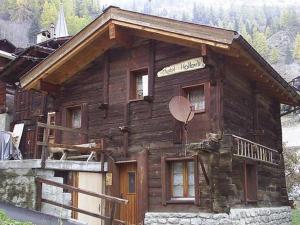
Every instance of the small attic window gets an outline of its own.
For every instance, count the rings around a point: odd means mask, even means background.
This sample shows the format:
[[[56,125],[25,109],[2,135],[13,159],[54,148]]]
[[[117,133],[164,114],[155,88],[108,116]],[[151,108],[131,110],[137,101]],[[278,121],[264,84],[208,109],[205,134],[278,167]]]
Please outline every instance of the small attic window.
[[[140,100],[144,99],[144,96],[148,96],[148,70],[146,69],[142,69],[144,70],[140,70],[131,72],[130,76],[130,100]]]
[[[73,128],[81,128],[81,117],[82,111],[81,113],[81,108],[80,106],[77,106],[73,107],[67,108],[67,123],[68,127]]]

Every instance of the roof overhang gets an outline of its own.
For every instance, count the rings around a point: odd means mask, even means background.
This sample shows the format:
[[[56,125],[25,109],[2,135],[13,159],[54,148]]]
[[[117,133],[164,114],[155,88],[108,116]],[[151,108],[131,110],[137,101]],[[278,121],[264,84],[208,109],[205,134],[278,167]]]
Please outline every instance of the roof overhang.
[[[259,81],[264,80],[263,85],[275,92],[281,103],[293,105],[300,105],[300,97],[278,73],[239,35],[234,31],[187,23],[169,19],[137,13],[120,9],[115,7],[109,7],[105,12],[86,27],[43,61],[20,78],[21,86],[26,89],[39,89],[41,81],[55,85],[58,85],[63,83],[96,58],[110,48],[121,42],[126,45],[130,45],[130,35],[149,38],[200,49],[205,45],[231,56],[241,57],[255,67],[254,77],[255,75]]]
[[[5,51],[0,50],[0,57],[6,58],[7,59],[13,60],[17,57],[12,54]]]

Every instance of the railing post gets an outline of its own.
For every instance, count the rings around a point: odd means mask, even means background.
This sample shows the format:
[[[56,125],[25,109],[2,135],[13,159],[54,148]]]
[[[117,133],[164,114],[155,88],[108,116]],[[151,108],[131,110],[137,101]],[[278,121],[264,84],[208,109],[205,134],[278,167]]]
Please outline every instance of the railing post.
[[[112,206],[110,218],[109,223],[109,225],[113,225],[114,219],[115,210],[116,204],[115,202],[112,202]]]
[[[48,146],[43,146],[42,148],[41,167],[44,168],[45,168],[46,160],[48,156]],[[48,125],[44,130],[43,138],[43,142],[48,144],[48,139],[50,131],[51,130],[47,127],[52,124],[50,124],[50,119],[48,122],[47,120],[47,125]]]
[[[35,181],[36,185],[36,209],[37,211],[41,211],[42,201],[42,182],[39,181],[37,177]]]

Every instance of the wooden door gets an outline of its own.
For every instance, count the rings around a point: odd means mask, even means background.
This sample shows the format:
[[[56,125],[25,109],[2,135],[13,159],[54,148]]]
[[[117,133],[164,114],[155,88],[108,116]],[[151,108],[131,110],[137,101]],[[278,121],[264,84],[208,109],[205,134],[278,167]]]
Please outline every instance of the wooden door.
[[[103,176],[101,173],[79,172],[78,173],[77,183],[78,188],[79,188],[100,194],[103,194]],[[77,204],[78,208],[83,209],[90,212],[103,215],[104,213],[104,201],[98,198],[79,193],[78,192],[77,199]],[[77,219],[84,222],[87,222],[88,225],[99,225],[104,224],[102,220],[98,218],[86,215],[87,214],[77,213]]]
[[[129,225],[133,225],[137,224],[137,170],[136,163],[127,163],[125,164],[121,164],[119,168],[120,182],[120,191],[121,197],[128,200],[129,201],[127,205],[122,205],[120,209],[120,219],[127,222],[126,224]]]

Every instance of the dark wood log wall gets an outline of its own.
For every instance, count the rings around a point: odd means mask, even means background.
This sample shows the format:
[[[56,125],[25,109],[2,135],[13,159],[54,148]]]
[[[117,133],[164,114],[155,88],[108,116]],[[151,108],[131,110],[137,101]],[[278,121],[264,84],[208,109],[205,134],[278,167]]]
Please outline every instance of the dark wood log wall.
[[[275,149],[280,151],[282,148],[281,132],[280,111],[280,104],[274,99],[268,96],[267,93],[263,93],[258,90],[257,93],[257,97],[255,97],[253,83],[248,80],[241,74],[237,72],[232,68],[228,68],[228,73],[226,74],[226,78],[224,86],[224,98],[223,102],[224,114],[224,132],[227,134],[234,134],[251,140]],[[257,110],[257,121],[255,121],[255,114]],[[258,139],[255,138],[255,131],[257,133]]]
[[[72,106],[86,104],[87,109],[85,115],[89,141],[105,138],[106,149],[114,151],[114,158],[123,159],[127,153],[128,158],[134,158],[135,153],[147,150],[148,154],[147,178],[148,205],[144,207],[151,211],[199,211],[199,206],[188,204],[183,207],[179,204],[172,204],[162,205],[161,157],[165,155],[179,155],[183,153],[182,144],[184,140],[181,133],[181,124],[175,122],[168,109],[168,103],[173,96],[183,94],[182,87],[199,84],[205,84],[206,108],[204,113],[196,114],[192,122],[188,125],[190,142],[195,142],[205,137],[206,133],[222,131],[223,127],[225,132],[239,135],[253,140],[253,128],[254,120],[252,83],[242,78],[230,68],[221,71],[215,76],[216,82],[211,82],[211,68],[207,68],[159,78],[154,76],[152,80],[151,71],[156,75],[158,71],[165,67],[190,58],[201,56],[202,51],[160,42],[139,41],[131,48],[115,48],[108,51],[105,55],[98,58],[62,86],[61,93],[56,100],[62,124],[66,126],[66,108]],[[234,204],[238,203],[241,193],[232,189],[235,184],[238,190],[243,190],[240,181],[241,177],[237,171],[236,161],[232,167],[230,154],[221,155],[217,155],[211,163],[216,166],[217,170],[209,170],[209,155],[203,155],[203,161],[213,179],[217,184],[214,194],[217,200],[212,203],[210,189],[214,189],[206,184],[203,174],[200,170],[200,208],[204,210],[210,210],[212,206],[225,209],[229,198],[234,198]],[[277,108],[279,104],[262,94],[258,101],[260,119],[259,128],[265,131],[264,135],[270,138],[267,142],[263,142],[266,138],[262,138],[262,143],[275,148],[281,144],[280,135],[280,123]],[[129,76],[131,71],[147,68],[151,79],[149,83],[155,85],[149,87],[150,94],[153,95],[153,101],[140,100],[136,101],[129,101]],[[61,139],[65,142],[78,143],[81,139],[68,135],[63,135]],[[123,126],[128,126],[128,132],[119,130]],[[226,77],[224,88],[222,77]],[[270,111],[270,107],[275,105],[274,111]],[[118,193],[114,190],[107,189],[113,193]],[[227,188],[222,189],[225,183]],[[153,49],[148,50],[151,45]],[[259,166],[258,171],[262,170]]]
[[[226,79],[224,85],[224,99],[223,103],[224,113],[224,132],[228,134],[235,134],[275,149],[281,151],[282,147],[280,113],[280,104],[274,99],[259,90],[255,90],[253,83],[246,79],[232,68],[227,68]],[[287,204],[287,198],[283,163],[281,160],[281,164],[277,166],[268,165],[261,163],[257,163],[257,175],[258,179],[257,184],[258,193],[257,200],[257,204],[261,206],[270,205],[281,205]],[[239,160],[233,157],[232,162],[232,166],[227,175],[232,176],[232,186],[228,188],[228,193],[232,193],[232,202],[228,201],[228,206],[239,205],[244,205],[244,160]],[[255,128],[258,131],[255,136]],[[224,157],[222,161],[226,161]]]

